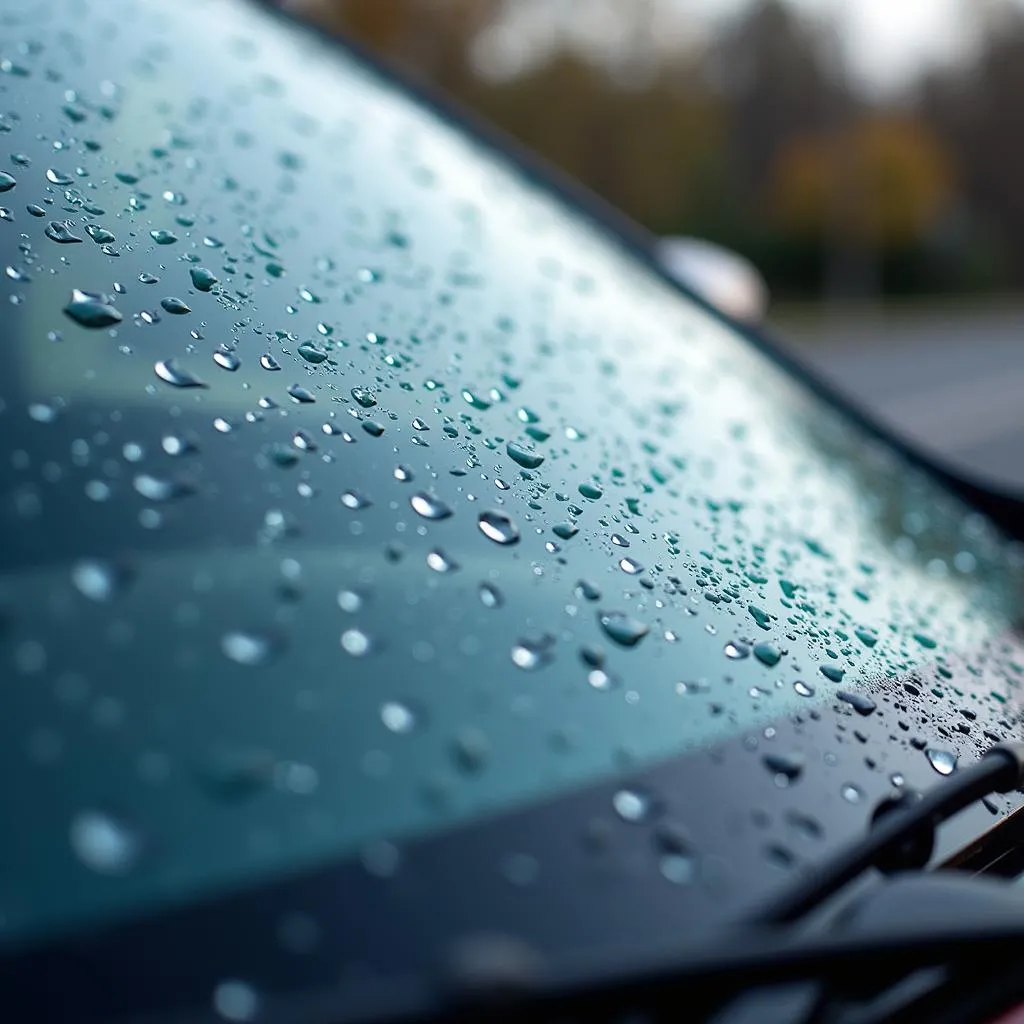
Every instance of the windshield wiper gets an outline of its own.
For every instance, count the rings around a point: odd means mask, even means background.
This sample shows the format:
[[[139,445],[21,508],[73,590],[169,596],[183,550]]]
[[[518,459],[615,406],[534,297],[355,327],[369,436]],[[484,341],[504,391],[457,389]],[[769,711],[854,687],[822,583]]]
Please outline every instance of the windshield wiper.
[[[576,1020],[619,1020],[631,1013],[647,1014],[672,1008],[669,1018],[699,1019],[758,987],[810,981],[827,986],[863,986],[866,977],[891,983],[925,968],[981,963],[992,973],[1014,959],[1015,973],[999,990],[1008,1001],[1024,994],[1024,975],[1015,965],[1024,945],[1024,895],[1004,881],[970,878],[954,873],[921,873],[932,854],[937,826],[990,793],[1007,793],[1024,786],[1024,744],[1002,744],[922,797],[890,801],[881,807],[868,833],[744,920],[700,944],[639,951],[630,959],[621,950],[562,962],[552,969],[511,944],[505,954],[450,965],[433,1019]],[[871,868],[899,874],[843,912],[832,931],[805,928],[807,917]]]

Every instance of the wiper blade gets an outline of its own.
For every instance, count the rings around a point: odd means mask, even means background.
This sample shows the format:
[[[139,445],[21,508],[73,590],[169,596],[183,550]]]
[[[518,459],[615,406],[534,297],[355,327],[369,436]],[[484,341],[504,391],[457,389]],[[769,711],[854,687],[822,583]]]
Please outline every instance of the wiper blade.
[[[867,835],[824,863],[750,917],[701,945],[642,950],[625,961],[621,951],[560,964],[555,974],[513,946],[504,962],[500,955],[466,972],[457,963],[449,972],[446,992],[433,1019],[479,1018],[535,1021],[581,1017],[589,1021],[609,1019],[625,1013],[675,1006],[675,1014],[696,1020],[751,989],[807,980],[828,984],[863,980],[865,971],[877,970],[883,978],[903,976],[922,968],[959,962],[985,954],[995,964],[1024,947],[1024,894],[1005,883],[953,874],[903,874],[863,900],[857,912],[844,914],[840,931],[812,932],[801,926],[807,916],[872,867],[888,872],[922,869],[930,858],[938,825],[992,792],[1006,793],[1024,786],[1024,744],[1003,744],[988,751],[976,764],[962,770],[918,800],[893,802],[876,820]]]

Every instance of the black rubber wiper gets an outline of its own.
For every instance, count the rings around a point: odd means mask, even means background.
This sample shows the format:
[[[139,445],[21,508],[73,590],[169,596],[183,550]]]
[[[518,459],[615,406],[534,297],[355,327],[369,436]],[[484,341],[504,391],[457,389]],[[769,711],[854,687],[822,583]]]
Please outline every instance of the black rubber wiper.
[[[496,1019],[513,1021],[618,1020],[639,1012],[641,1019],[700,1019],[748,991],[800,981],[838,987],[862,985],[866,976],[891,982],[925,968],[981,962],[992,970],[1018,958],[1024,946],[1024,894],[1006,882],[972,878],[952,872],[922,873],[932,853],[937,826],[990,793],[1006,793],[1024,787],[1024,744],[1004,744],[991,749],[978,761],[917,799],[906,798],[883,805],[866,836],[824,862],[748,918],[700,944],[641,950],[631,959],[618,949],[604,957],[591,955],[550,968],[513,947],[489,957],[450,964],[433,1019]],[[874,868],[897,874],[839,915],[838,927],[825,931],[806,928],[807,918],[855,880]],[[1012,978],[1004,993],[1009,1000],[1017,990]],[[1024,991],[1024,972],[1019,972],[1021,995]]]

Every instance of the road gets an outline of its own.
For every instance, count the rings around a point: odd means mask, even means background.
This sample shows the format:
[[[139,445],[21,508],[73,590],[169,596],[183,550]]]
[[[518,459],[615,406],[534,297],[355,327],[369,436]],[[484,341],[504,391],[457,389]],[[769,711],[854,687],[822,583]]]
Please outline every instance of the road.
[[[783,317],[775,326],[777,335],[792,342],[801,357],[910,440],[994,481],[1024,491],[1024,307],[975,310],[906,312],[874,318],[863,315],[832,318],[824,323]]]

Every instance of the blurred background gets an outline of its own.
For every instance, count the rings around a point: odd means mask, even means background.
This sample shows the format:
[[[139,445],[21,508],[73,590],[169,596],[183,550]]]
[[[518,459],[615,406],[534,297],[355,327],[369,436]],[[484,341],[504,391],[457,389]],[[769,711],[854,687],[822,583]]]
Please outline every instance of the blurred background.
[[[779,336],[903,434],[995,480],[1024,485],[1024,0],[286,0],[329,28],[358,38],[386,59],[455,96],[659,235],[705,238],[749,258],[762,274],[771,298],[768,320]]]

